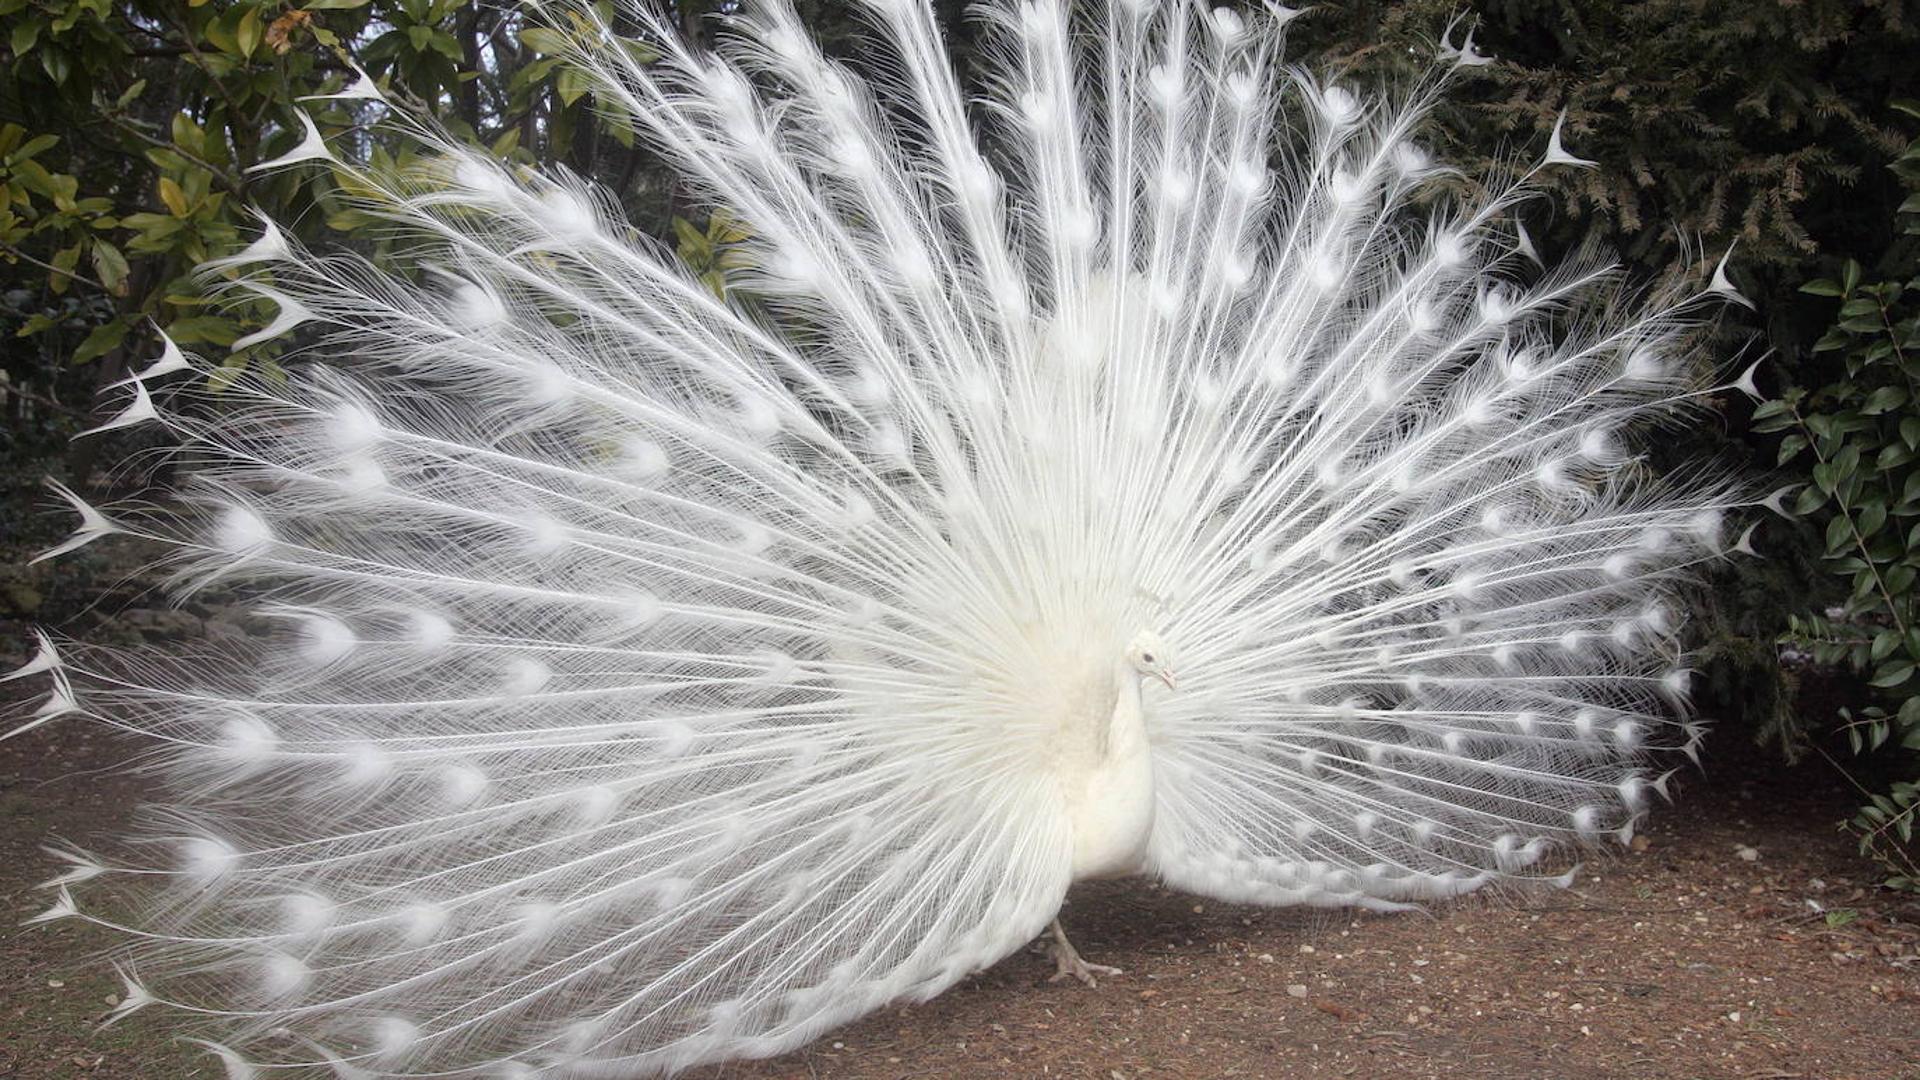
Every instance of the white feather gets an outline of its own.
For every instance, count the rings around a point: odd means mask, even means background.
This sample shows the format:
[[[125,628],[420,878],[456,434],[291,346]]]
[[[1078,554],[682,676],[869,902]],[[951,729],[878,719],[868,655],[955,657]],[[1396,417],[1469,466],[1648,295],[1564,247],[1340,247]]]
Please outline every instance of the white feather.
[[[216,579],[274,597],[277,631],[263,652],[195,651],[166,664],[45,646],[21,674],[55,680],[34,725],[77,710],[152,736],[180,804],[158,872],[114,875],[154,891],[132,953],[165,1002],[231,1025],[212,1050],[235,1076],[300,1067],[356,1075],[642,1075],[790,1049],[891,1000],[921,1000],[1018,949],[1052,921],[1076,878],[1140,873],[1232,902],[1399,908],[1507,880],[1558,881],[1577,846],[1632,834],[1662,748],[1696,752],[1675,596],[1752,500],[1697,473],[1656,486],[1626,466],[1650,432],[1701,400],[1677,363],[1692,311],[1636,305],[1607,266],[1530,269],[1507,225],[1524,189],[1432,210],[1438,165],[1413,139],[1430,97],[1384,102],[1276,66],[1287,9],[989,4],[995,70],[972,108],[927,8],[908,0],[868,5],[888,79],[871,86],[819,50],[784,0],[744,5],[711,51],[636,6],[644,53],[617,44],[584,3],[573,44],[603,108],[622,114],[740,227],[751,315],[614,221],[610,200],[431,137],[406,178],[355,171],[355,187],[433,263],[424,282],[260,243],[226,266],[278,313],[242,344],[316,332],[360,363],[283,382],[242,374],[213,409],[164,413],[197,462],[190,509],[111,519],[58,487],[82,521],[63,551],[118,532],[170,547],[188,585]],[[308,141],[273,165],[332,155],[308,121]],[[1448,29],[1450,67],[1488,59]],[[137,381],[134,410],[162,411]]]

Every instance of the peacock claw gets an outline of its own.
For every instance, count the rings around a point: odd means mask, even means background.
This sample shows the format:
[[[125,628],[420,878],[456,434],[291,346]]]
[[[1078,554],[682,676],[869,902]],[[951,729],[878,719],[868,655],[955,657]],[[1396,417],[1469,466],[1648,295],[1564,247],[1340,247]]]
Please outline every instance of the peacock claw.
[[[1078,980],[1090,988],[1097,988],[1097,976],[1117,976],[1123,974],[1123,970],[1117,967],[1090,963],[1084,960],[1065,935],[1063,928],[1056,918],[1051,928],[1054,941],[1047,946],[1047,952],[1055,959],[1057,972],[1048,979],[1048,983],[1057,983],[1070,977]]]
[[[1077,979],[1090,988],[1097,988],[1097,976],[1117,976],[1123,974],[1123,969],[1116,967],[1089,963],[1076,956],[1069,960],[1059,957],[1056,953],[1057,972],[1048,979],[1048,983],[1057,983],[1069,977]]]

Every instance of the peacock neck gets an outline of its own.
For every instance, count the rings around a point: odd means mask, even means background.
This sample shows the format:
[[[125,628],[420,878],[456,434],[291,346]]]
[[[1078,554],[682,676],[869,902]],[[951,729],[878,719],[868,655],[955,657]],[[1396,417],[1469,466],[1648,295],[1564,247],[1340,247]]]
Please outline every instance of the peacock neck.
[[[1115,704],[1100,741],[1101,756],[1109,760],[1133,755],[1144,750],[1146,745],[1146,728],[1141,677],[1127,665],[1122,664],[1115,671],[1117,690]]]
[[[1141,870],[1154,819],[1154,791],[1140,674],[1130,668],[1116,672],[1114,703],[1095,742],[1094,760],[1075,772],[1062,777],[1069,826],[1073,840],[1071,871],[1074,880],[1128,875]]]

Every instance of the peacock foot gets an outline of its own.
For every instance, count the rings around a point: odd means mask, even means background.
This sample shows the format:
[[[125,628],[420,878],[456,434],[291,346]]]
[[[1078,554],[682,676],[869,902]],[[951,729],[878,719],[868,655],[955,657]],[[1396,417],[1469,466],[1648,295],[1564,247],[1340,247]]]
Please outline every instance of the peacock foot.
[[[1055,961],[1057,969],[1055,974],[1048,979],[1049,983],[1056,983],[1070,977],[1077,979],[1091,988],[1097,988],[1097,976],[1117,976],[1123,974],[1122,968],[1090,963],[1084,960],[1068,939],[1057,917],[1050,927],[1054,941],[1048,946],[1048,952]]]

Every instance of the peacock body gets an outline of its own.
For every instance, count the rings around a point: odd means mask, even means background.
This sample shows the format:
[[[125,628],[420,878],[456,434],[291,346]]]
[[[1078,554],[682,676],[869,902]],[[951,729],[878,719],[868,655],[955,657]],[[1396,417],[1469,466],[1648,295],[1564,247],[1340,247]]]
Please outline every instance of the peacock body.
[[[1444,70],[1396,106],[1281,65],[1286,9],[1259,14],[1122,0],[1076,12],[1046,1],[988,5],[994,73],[970,108],[926,6],[871,0],[877,80],[823,57],[784,0],[753,0],[705,54],[638,9],[648,51],[626,45],[579,7],[571,46],[602,94],[747,232],[745,268],[720,298],[573,178],[514,169],[419,129],[425,164],[385,172],[340,161],[316,132],[274,166],[337,168],[428,269],[414,278],[300,247],[275,229],[212,269],[280,313],[255,339],[288,334],[329,363],[282,383],[249,375],[211,396],[174,348],[132,382],[122,423],[158,421],[183,441],[185,509],[94,508],[63,488],[83,522],[62,551],[118,533],[163,545],[183,588],[235,588],[279,629],[265,639],[130,655],[45,639],[25,673],[55,686],[28,726],[76,712],[146,737],[170,800],[124,860],[71,850],[49,918],[84,918],[125,932],[123,1013],[155,1002],[189,1012],[235,1077],[289,1066],[366,1075],[627,1077],[788,1050],[889,1001],[929,998],[1043,933],[1074,880],[1139,873],[1227,902],[1399,908],[1507,880],[1555,878],[1580,844],[1627,833],[1665,777],[1648,754],[1695,747],[1674,592],[1731,547],[1723,520],[1753,500],[1707,472],[1654,476],[1633,441],[1706,398],[1683,344],[1710,294],[1635,296],[1598,263],[1531,273],[1513,217],[1530,177],[1451,203],[1416,135]],[[135,894],[132,924],[83,909],[71,892],[82,881]],[[1581,166],[1555,137],[1539,168]],[[1483,62],[1470,43],[1443,48],[1444,65]],[[1106,971],[1080,961],[1060,935],[1062,973]],[[366,80],[341,95],[384,107]]]

